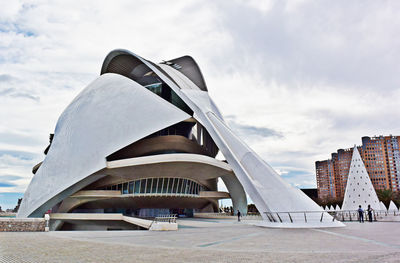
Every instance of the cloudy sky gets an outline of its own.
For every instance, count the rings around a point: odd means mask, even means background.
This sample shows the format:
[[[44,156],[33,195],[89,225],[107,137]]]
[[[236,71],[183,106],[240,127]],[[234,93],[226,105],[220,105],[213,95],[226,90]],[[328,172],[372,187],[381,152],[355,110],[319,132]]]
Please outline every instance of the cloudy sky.
[[[48,134],[53,131],[58,117],[71,100],[87,85],[99,75],[102,61],[109,51],[118,48],[126,48],[154,62],[190,55],[196,59],[204,74],[211,95],[234,130],[290,183],[299,187],[316,187],[314,161],[329,158],[332,151],[361,143],[361,136],[388,135],[399,135],[400,99],[400,28],[400,1],[269,1],[265,0],[197,1],[48,1],[44,0],[34,1],[0,0],[0,207],[10,208],[15,206],[17,198],[21,196],[32,178],[31,167],[44,158],[43,151],[48,143]]]

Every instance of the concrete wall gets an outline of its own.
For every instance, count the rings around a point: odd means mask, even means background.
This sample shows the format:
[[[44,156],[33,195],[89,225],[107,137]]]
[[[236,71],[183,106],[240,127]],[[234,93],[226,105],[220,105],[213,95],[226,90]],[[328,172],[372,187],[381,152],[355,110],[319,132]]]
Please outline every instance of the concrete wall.
[[[0,218],[0,232],[44,232],[45,230],[45,220],[42,218],[16,219],[18,218]]]

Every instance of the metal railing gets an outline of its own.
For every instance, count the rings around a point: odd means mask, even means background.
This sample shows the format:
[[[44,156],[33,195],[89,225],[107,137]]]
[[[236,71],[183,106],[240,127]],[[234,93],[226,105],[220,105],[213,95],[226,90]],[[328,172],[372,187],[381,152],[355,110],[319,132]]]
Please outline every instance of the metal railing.
[[[359,221],[360,219],[359,214],[357,210],[341,210],[337,211],[299,211],[291,212],[293,211],[271,212],[264,212],[264,213],[269,221],[274,223],[307,223],[314,222],[343,221]],[[386,211],[372,210],[372,221],[387,221],[391,218],[399,216],[400,218],[400,213],[397,211]],[[369,218],[368,211],[363,211],[363,220],[370,220]],[[394,220],[399,222],[400,220]]]
[[[275,223],[302,223],[321,222],[325,222],[338,220],[333,216],[330,216],[329,212],[325,211],[283,211],[281,212],[264,212],[264,213],[270,222]]]
[[[205,213],[195,213],[194,215],[195,217],[206,218],[213,218],[220,219],[218,218],[225,219],[237,219],[237,215],[227,212],[209,212]],[[240,219],[243,220],[262,220],[262,218],[260,214],[256,213],[248,213],[246,214],[241,216]]]
[[[176,223],[176,221],[177,215],[175,214],[170,214],[166,215],[160,215],[156,217],[155,217],[153,222],[156,223],[162,222],[169,223]]]
[[[342,210],[338,211],[330,211],[328,212],[338,220],[345,221],[359,221],[360,219],[359,212],[356,210]],[[388,218],[386,217],[396,216],[400,216],[399,212],[395,211],[378,210],[374,210],[371,212],[372,220],[373,221],[386,221],[384,220]],[[364,221],[370,220],[368,213],[368,211],[364,211],[363,214],[363,220],[366,220]]]

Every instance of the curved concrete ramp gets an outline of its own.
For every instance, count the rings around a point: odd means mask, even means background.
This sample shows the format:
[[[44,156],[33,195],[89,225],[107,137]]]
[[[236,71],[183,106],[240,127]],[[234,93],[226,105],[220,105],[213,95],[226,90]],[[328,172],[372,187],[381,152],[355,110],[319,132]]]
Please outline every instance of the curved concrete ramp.
[[[121,214],[104,213],[100,214],[100,213],[96,214],[92,213],[54,213],[50,214],[50,219],[53,220],[69,220],[67,221],[76,220],[88,220],[92,221],[96,220],[109,221],[122,221],[139,226],[146,229],[150,229],[153,223],[153,221],[149,220],[132,217],[125,216]]]

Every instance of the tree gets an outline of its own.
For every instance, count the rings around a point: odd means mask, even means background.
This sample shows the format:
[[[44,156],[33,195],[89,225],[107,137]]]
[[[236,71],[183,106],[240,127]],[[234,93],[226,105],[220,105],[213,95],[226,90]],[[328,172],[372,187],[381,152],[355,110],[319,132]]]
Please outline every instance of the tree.
[[[22,201],[22,198],[19,198],[16,206],[13,210],[14,213],[17,213],[19,209],[20,205]]]
[[[393,194],[392,190],[388,189],[381,190],[379,189],[377,190],[376,191],[377,195],[379,200],[383,202],[387,208],[388,206],[389,208],[390,201],[393,200]]]

